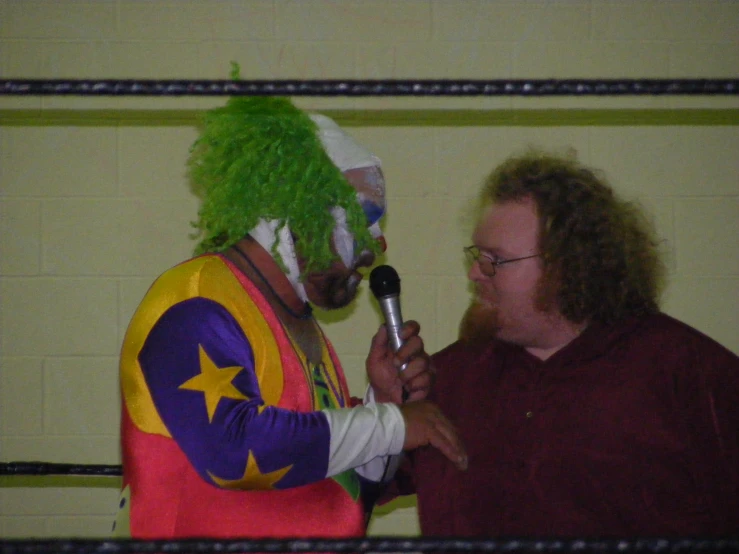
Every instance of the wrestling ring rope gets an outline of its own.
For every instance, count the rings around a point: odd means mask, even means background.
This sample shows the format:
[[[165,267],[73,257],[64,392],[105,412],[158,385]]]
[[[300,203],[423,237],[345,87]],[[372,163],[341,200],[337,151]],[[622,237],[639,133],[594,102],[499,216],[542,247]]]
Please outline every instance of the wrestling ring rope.
[[[739,93],[739,79],[606,79],[528,80],[353,80],[172,80],[58,80],[0,79],[0,95],[153,96],[220,96],[259,95],[302,96],[559,96],[688,95],[735,95]]]
[[[476,540],[436,538],[417,539],[379,538],[361,539],[227,540],[182,540],[160,541],[125,540],[22,540],[0,541],[0,554],[146,554],[169,553],[173,554],[190,553],[194,554],[258,552],[264,553],[313,552],[359,553],[370,552],[384,553],[427,552],[510,552],[595,553],[678,553],[697,552],[712,553],[739,552],[739,539],[662,539],[658,538],[601,540],[596,539],[548,540],[527,539],[521,538]]]
[[[307,96],[632,96],[655,95],[715,95],[731,96],[739,94],[739,79],[577,79],[555,80],[286,80],[88,80],[0,79],[0,96],[229,96],[252,95]],[[65,539],[49,540],[32,539],[0,540],[0,554],[147,554],[164,553],[317,552],[568,552],[630,553],[739,552],[739,529],[735,537],[638,538],[610,539],[588,538],[568,539],[526,538],[478,539],[378,537],[359,539],[312,539],[202,540]],[[0,476],[22,476],[64,475],[116,477],[122,475],[122,465],[92,465],[20,461],[0,464]]]

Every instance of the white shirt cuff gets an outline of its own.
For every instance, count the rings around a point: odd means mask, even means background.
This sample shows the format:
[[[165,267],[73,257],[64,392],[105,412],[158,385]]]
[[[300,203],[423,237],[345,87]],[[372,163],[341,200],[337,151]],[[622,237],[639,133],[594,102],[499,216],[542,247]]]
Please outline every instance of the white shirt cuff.
[[[373,390],[369,386],[365,396],[365,405],[349,409],[323,410],[329,423],[331,435],[327,478],[352,468],[356,469],[361,476],[373,481],[386,480],[391,478],[397,467],[391,468],[388,464],[388,457],[401,454],[405,440],[405,422],[398,406],[391,403],[375,403]]]

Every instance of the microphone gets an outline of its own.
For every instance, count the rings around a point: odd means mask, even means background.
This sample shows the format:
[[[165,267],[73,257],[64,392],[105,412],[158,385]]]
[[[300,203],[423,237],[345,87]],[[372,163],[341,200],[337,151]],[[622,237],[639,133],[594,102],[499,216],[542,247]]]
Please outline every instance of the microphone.
[[[398,351],[404,342],[400,337],[400,331],[403,325],[399,298],[400,292],[400,279],[395,269],[388,265],[382,265],[373,269],[370,274],[370,287],[379,304],[382,311],[391,344],[394,352]],[[404,370],[407,364],[404,364],[400,370]]]

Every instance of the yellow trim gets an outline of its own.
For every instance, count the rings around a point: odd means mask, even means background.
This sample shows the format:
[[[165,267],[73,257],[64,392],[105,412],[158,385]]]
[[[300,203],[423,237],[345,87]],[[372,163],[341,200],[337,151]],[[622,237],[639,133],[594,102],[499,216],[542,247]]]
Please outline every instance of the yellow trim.
[[[340,399],[336,396],[335,391],[339,391],[338,392],[344,402],[344,408],[348,407],[349,399],[350,398],[344,397],[344,393],[338,373],[328,349],[328,345],[322,332],[320,338],[321,342],[322,354],[322,359],[326,373],[325,376],[329,381],[328,385],[331,396],[333,396],[336,402],[336,408],[341,407]]]
[[[330,396],[334,398],[335,406],[323,406],[319,397],[318,389],[315,384],[315,379],[311,370],[313,366],[308,360],[306,355],[297,343],[290,332],[285,328],[285,332],[298,359],[307,383],[309,387],[312,400],[312,409],[335,408],[340,408],[340,399],[336,397],[335,390],[339,392],[343,399],[346,407],[350,399],[344,397],[344,392],[341,386],[341,382],[332,358],[329,351],[327,342],[322,332],[318,329],[319,339],[321,346],[321,359],[326,373],[325,377],[332,382],[327,383]]]
[[[263,473],[259,467],[255,457],[253,451],[249,450],[245,470],[241,478],[234,480],[228,480],[220,478],[208,471],[208,475],[216,484],[222,488],[233,490],[273,490],[275,486],[293,466],[293,464],[271,472]]]
[[[318,400],[312,375],[311,375],[308,362],[307,357],[297,343],[292,335],[287,328],[283,326],[283,329],[287,337],[298,360],[306,382],[309,388],[311,400],[311,409],[315,411]]]
[[[197,297],[213,300],[228,309],[250,342],[254,354],[256,374],[264,401],[269,405],[277,405],[283,390],[283,377],[279,351],[271,329],[258,308],[236,277],[222,260],[215,256],[204,256],[181,264],[169,270],[154,282],[132,319],[124,341],[121,357],[121,385],[125,402],[132,420],[136,426],[145,432],[171,437],[156,409],[137,358],[151,329],[169,308],[182,301]]]

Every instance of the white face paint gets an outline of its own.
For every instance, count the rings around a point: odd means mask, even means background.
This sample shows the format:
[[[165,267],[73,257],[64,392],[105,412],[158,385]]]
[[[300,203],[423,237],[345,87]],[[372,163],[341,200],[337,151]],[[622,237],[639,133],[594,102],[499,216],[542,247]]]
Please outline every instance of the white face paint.
[[[279,230],[279,242],[277,248],[277,252],[280,256],[287,270],[287,277],[298,295],[303,301],[307,301],[307,295],[304,287],[300,280],[300,273],[293,239],[288,225],[286,224]],[[258,243],[268,252],[270,252],[278,237],[276,231],[279,221],[260,219],[258,225],[253,229],[249,233],[252,237]]]
[[[318,135],[330,159],[342,171],[349,182],[357,191],[357,198],[365,213],[371,235],[378,240],[382,237],[379,221],[386,211],[385,192],[385,182],[379,158],[359,144],[328,117],[318,114],[310,114],[311,119],[318,125]],[[333,238],[336,251],[347,268],[353,267],[360,254],[354,251],[354,238],[346,223],[346,214],[343,208],[335,207],[331,212],[336,222]]]
[[[337,253],[346,267],[351,268],[354,261],[354,239],[353,235],[348,229],[346,217],[346,211],[341,207],[337,206],[331,209],[331,213],[336,223],[333,232],[333,242]]]

